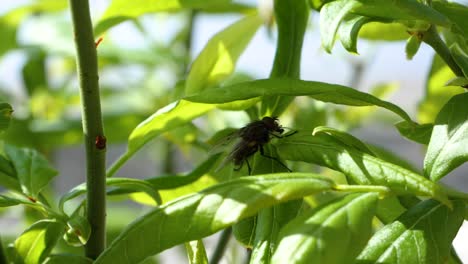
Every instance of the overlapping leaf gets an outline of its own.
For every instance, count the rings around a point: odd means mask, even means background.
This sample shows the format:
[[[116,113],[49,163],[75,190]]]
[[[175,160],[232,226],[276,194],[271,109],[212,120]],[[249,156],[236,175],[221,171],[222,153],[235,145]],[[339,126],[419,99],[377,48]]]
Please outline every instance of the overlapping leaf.
[[[372,219],[374,215],[377,204],[378,194],[374,193],[366,193],[364,194],[352,194],[332,201],[306,214],[295,219],[282,229],[280,233],[279,243],[272,258],[272,263],[325,263],[330,264],[353,263],[354,258],[359,254],[366,244],[371,235],[372,225]]]
[[[120,235],[96,261],[96,263],[135,263],[149,256],[186,241],[196,240],[214,233],[256,213],[259,210],[286,201],[299,198],[314,193],[330,189],[334,183],[325,178],[311,174],[296,174],[284,173],[261,176],[247,177],[217,185],[201,192],[186,196],[157,208],[141,218],[136,220],[124,231]]]
[[[453,97],[442,109],[437,117],[429,144],[427,153],[424,162],[424,169],[425,173],[431,180],[436,181],[438,180],[457,167],[468,160],[468,131],[468,109],[467,105],[468,99],[468,94],[464,93]]]
[[[281,78],[266,79],[251,81],[204,91],[196,95],[185,98],[185,100],[210,104],[220,104],[240,100],[244,100],[261,96],[277,95],[284,96],[309,96],[317,100],[321,101],[353,106],[379,106],[391,111],[398,115],[408,122],[412,123],[411,119],[406,112],[399,107],[389,102],[381,100],[376,97],[345,86],[320,82]]]
[[[454,203],[454,208],[450,209],[444,205],[432,200],[426,200],[411,208],[395,221],[381,229],[371,238],[366,247],[359,256],[356,263],[394,263],[398,264],[409,263],[432,263],[437,264],[447,263],[450,256],[451,243],[463,221],[464,207],[463,202],[458,201]]]
[[[451,204],[444,191],[437,185],[424,177],[397,165],[386,162],[378,158],[345,146],[337,142],[331,137],[322,134],[314,136],[300,133],[284,139],[279,140],[276,145],[282,158],[289,160],[302,161],[313,163],[333,169],[342,172],[354,182],[358,184],[367,185],[382,185],[387,187],[400,194],[419,195],[433,197],[447,204]]]

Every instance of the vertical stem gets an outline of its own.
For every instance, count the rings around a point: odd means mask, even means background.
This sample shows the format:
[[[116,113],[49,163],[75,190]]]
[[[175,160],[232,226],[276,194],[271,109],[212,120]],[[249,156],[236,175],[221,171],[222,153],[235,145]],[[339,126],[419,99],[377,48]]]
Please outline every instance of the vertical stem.
[[[3,245],[1,239],[0,237],[0,263],[10,263],[8,262],[3,249]]]
[[[218,264],[222,258],[226,249],[228,243],[231,236],[232,231],[232,227],[226,228],[228,229],[223,230],[220,237],[215,250],[211,258],[210,263],[211,264]]]
[[[85,248],[86,256],[92,259],[96,259],[105,248],[105,208],[106,204],[105,197],[105,151],[106,147],[103,129],[99,93],[98,74],[97,57],[91,20],[88,0],[70,0],[70,4],[74,33],[77,55],[77,64],[82,106],[82,119],[86,153],[87,181],[87,218],[90,224],[92,232],[87,244]]]

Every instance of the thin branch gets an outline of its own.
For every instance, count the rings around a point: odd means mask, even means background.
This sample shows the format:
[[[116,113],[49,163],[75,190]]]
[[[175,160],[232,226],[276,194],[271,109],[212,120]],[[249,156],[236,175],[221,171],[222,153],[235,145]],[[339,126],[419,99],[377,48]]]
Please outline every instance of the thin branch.
[[[219,263],[222,258],[224,254],[232,232],[232,228],[230,227],[222,231],[221,235],[220,239],[219,239],[215,250],[211,258],[210,263],[211,264],[215,264]]]
[[[85,248],[86,256],[92,259],[96,259],[105,248],[105,217],[106,213],[105,178],[105,157],[106,143],[103,130],[100,102],[98,76],[97,56],[90,13],[88,0],[70,0],[70,4],[74,33],[77,56],[77,63],[82,109],[82,119],[86,153],[87,181],[87,218],[90,224],[92,232],[87,244]]]

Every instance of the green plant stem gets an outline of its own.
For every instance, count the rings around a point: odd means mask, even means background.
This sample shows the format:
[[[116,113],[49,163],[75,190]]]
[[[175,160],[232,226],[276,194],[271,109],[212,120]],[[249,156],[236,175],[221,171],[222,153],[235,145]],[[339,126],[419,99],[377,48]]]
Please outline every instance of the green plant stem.
[[[457,76],[462,77],[464,76],[462,71],[456,63],[451,55],[450,51],[446,45],[440,37],[434,25],[433,25],[422,35],[422,41],[432,47],[435,51],[445,62],[448,66],[454,73]]]
[[[444,188],[448,196],[452,198],[458,198],[462,199],[466,201],[468,201],[468,193],[461,192],[452,188],[445,186],[444,187]]]
[[[210,264],[215,264],[219,263],[223,256],[228,243],[231,236],[232,230],[230,227],[226,229],[221,233],[221,236],[219,240],[211,258]]]
[[[352,192],[378,192],[382,194],[387,194],[391,192],[391,190],[387,187],[383,186],[367,185],[336,185],[332,188],[337,191]]]
[[[70,4],[77,56],[77,62],[82,108],[82,119],[86,153],[87,202],[87,219],[90,224],[92,232],[85,248],[86,256],[92,259],[96,259],[105,248],[105,217],[106,213],[105,170],[105,144],[101,112],[99,90],[97,56],[90,13],[88,0],[70,0]],[[102,144],[97,144],[98,138]]]
[[[106,176],[108,177],[112,177],[130,158],[133,154],[133,152],[126,151],[123,155],[122,155],[111,165],[107,171]]]

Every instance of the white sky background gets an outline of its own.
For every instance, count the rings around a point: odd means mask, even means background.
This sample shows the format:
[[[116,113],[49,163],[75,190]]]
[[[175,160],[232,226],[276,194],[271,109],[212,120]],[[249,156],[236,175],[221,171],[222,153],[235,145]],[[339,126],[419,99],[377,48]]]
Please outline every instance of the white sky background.
[[[311,13],[311,30],[306,33],[302,57],[301,74],[301,79],[336,83],[346,85],[350,77],[350,61],[364,61],[367,65],[361,87],[354,87],[364,91],[378,83],[396,81],[400,83],[400,89],[396,92],[388,100],[398,105],[414,117],[418,101],[422,98],[424,91],[424,83],[430,64],[433,52],[430,48],[423,44],[414,58],[410,62],[405,58],[405,42],[382,43],[361,41],[358,42],[358,50],[360,56],[349,54],[341,48],[341,44],[337,42],[331,55],[326,53],[320,46],[320,38],[318,30],[318,13]],[[258,78],[268,78],[275,52],[276,40],[268,38],[266,30],[262,28],[258,32],[247,49],[238,62],[237,70],[248,72]],[[238,19],[239,16],[229,15],[227,16],[200,16],[196,19],[192,53],[194,57],[199,53],[210,37]],[[2,76],[1,85],[7,87],[18,88],[22,86],[19,74],[22,61],[21,57],[13,56],[8,56],[0,61],[0,76]],[[114,41],[121,45],[130,47],[141,46],[144,41],[129,24],[124,23],[114,28],[109,36]],[[459,233],[454,243],[458,253],[464,262],[468,263],[468,251],[465,247],[468,243],[468,227],[466,223]],[[0,15],[4,12],[29,1],[19,0],[1,0]],[[90,0],[94,17],[105,9],[108,1],[102,0]],[[154,27],[154,34],[158,36],[168,35],[169,29],[178,23],[174,24],[170,21],[161,28]],[[105,45],[105,41],[100,45]]]

